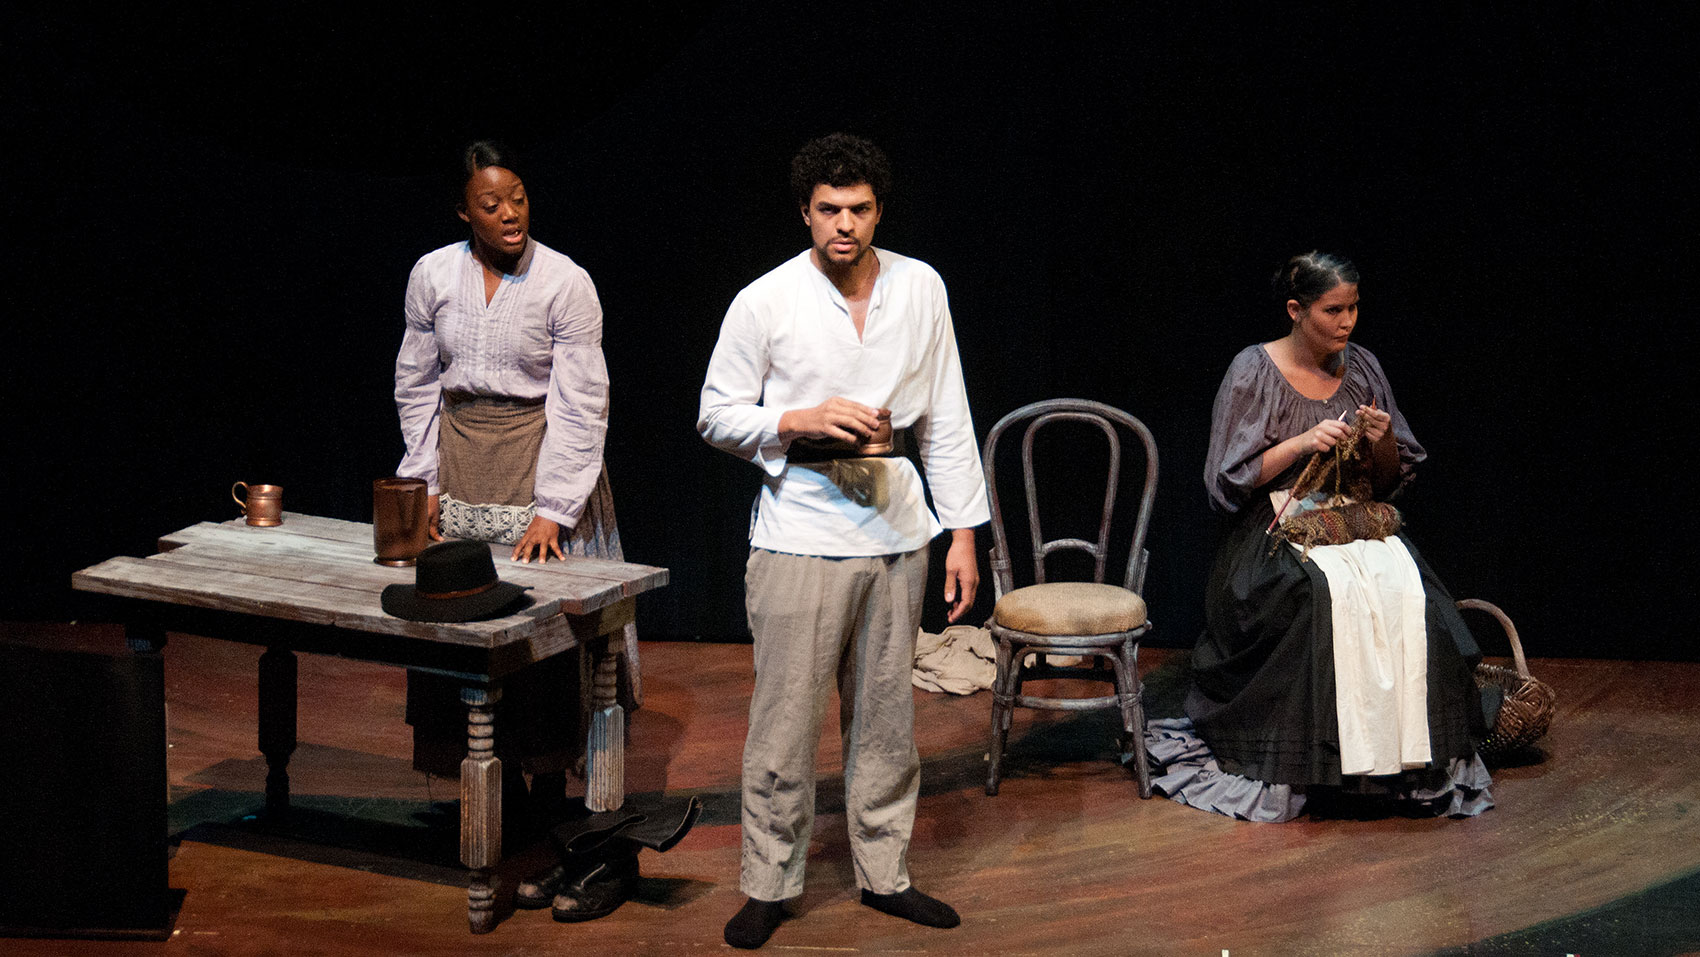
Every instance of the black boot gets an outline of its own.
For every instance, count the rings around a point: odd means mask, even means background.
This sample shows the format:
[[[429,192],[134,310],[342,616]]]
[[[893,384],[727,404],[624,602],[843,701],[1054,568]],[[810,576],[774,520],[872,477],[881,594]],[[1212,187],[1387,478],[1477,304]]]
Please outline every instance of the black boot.
[[[631,897],[636,890],[639,874],[636,845],[630,845],[628,853],[596,863],[578,878],[566,884],[552,900],[552,915],[554,920],[562,922],[578,922],[592,920],[609,914]]]
[[[565,922],[586,921],[610,914],[635,892],[639,875],[637,856],[643,847],[665,853],[686,835],[701,814],[701,800],[693,797],[593,814],[555,826],[552,831],[560,862],[522,883],[516,891],[515,905],[522,908],[551,907],[554,919]]]
[[[514,906],[524,909],[539,909],[551,906],[556,895],[567,882],[570,874],[565,863],[557,863],[533,875],[520,883],[516,889]]]

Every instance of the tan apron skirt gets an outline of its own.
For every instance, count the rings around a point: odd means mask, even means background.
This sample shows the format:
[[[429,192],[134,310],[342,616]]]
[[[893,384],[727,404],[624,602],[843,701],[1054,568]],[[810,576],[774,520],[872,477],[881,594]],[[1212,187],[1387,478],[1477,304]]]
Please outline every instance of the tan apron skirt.
[[[533,519],[536,465],[547,425],[543,400],[523,400],[445,392],[439,435],[439,470],[443,536],[510,544],[518,542]],[[587,656],[567,652],[528,668],[504,681],[495,732],[498,755],[509,761],[517,757],[526,773],[547,773],[581,766],[592,704]],[[414,767],[431,774],[456,777],[467,750],[466,712],[459,700],[460,683],[448,677],[409,671],[406,717],[414,729]],[[606,467],[602,469],[576,527],[562,533],[561,549],[570,554],[624,561]],[[635,624],[626,624],[618,672],[619,701],[629,714],[642,704],[642,688]]]

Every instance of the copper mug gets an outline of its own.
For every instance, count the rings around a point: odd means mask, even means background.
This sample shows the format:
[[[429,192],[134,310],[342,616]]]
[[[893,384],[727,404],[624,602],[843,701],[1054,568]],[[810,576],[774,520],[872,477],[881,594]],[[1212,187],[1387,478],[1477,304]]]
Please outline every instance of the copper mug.
[[[876,410],[876,427],[868,437],[850,441],[834,439],[797,439],[803,448],[823,453],[830,458],[844,458],[862,456],[884,456],[892,453],[894,436],[891,420],[892,414],[891,409],[881,408]],[[809,459],[816,462],[820,459]]]
[[[266,484],[251,484],[238,481],[231,487],[231,497],[242,509],[247,525],[267,527],[280,525],[283,521],[282,502],[282,486]],[[238,487],[244,491],[245,500],[235,494]]]
[[[428,506],[428,487],[424,479],[393,477],[373,481],[373,537],[377,564],[394,567],[413,566],[418,555],[429,545]]]
[[[876,411],[877,425],[873,434],[868,438],[857,443],[858,451],[866,455],[875,456],[891,453],[893,446],[893,430],[891,422],[891,409],[883,408]]]

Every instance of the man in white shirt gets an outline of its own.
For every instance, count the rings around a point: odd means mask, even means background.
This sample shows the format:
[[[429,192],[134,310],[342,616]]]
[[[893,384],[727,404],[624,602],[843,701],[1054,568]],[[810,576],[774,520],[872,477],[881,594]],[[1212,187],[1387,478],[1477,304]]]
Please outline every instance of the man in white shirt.
[[[815,751],[832,680],[839,682],[849,837],[863,904],[929,926],[956,927],[956,912],[909,885],[907,853],[920,778],[913,734],[912,659],[927,575],[927,545],[944,528],[952,530],[943,594],[953,622],[970,609],[979,583],[974,528],[989,519],[986,492],[943,283],[929,265],[871,246],[891,177],[883,152],[864,139],[837,133],[806,144],[793,160],[792,183],[812,238],[810,248],[742,289],[728,310],[702,389],[697,428],[709,443],[754,463],[764,471],[764,486],[752,513],[746,603],[754,642],[756,678],[743,763],[743,833],[740,887],[751,898],[726,926],[725,940],[749,949],[764,943],[785,915],[781,903],[800,894],[813,817]],[[914,435],[938,516],[927,505],[920,475],[908,458],[867,448],[887,408],[894,431]]]

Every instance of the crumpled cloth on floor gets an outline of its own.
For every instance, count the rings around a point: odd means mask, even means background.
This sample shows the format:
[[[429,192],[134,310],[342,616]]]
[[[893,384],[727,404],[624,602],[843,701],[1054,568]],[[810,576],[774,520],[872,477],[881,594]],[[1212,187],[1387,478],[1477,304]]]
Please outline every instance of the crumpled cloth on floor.
[[[996,672],[996,645],[987,629],[963,625],[949,626],[940,634],[920,632],[917,639],[912,676],[912,685],[927,691],[966,695],[992,687]]]

